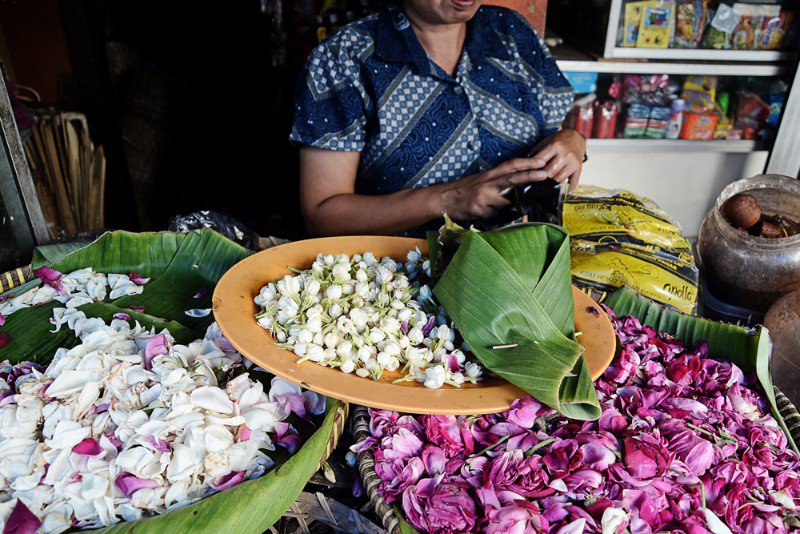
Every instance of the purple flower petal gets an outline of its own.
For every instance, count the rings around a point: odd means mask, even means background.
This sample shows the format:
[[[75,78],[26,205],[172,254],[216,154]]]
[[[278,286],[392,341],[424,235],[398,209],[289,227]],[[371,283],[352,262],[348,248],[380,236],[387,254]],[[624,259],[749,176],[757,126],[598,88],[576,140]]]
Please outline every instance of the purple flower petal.
[[[18,499],[14,508],[5,523],[3,534],[34,534],[43,525],[37,516],[32,513],[22,501]]]
[[[129,275],[130,280],[136,284],[139,285],[143,285],[149,282],[150,278],[144,278],[137,274],[133,272],[132,271]]]
[[[116,485],[122,492],[125,497],[130,497],[135,492],[141,489],[151,488],[155,488],[159,486],[158,480],[146,479],[139,478],[128,472],[123,472],[116,479]]]
[[[108,411],[109,407],[109,404],[105,403],[99,405],[94,408],[95,413],[99,414]]]
[[[104,450],[95,439],[91,438],[86,438],[72,448],[72,452],[78,454],[90,456],[97,456],[103,453]]]
[[[206,295],[208,290],[206,288],[202,288],[196,292],[193,296],[193,298],[197,299],[201,298]]]
[[[12,341],[12,337],[8,333],[4,333],[0,332],[0,348],[1,348],[7,345]]]
[[[146,306],[128,306],[128,309],[132,311],[140,313],[144,313],[146,308],[144,307]]]
[[[425,326],[423,327],[422,331],[424,335],[428,335],[434,326],[435,324],[435,317],[431,316]]]
[[[300,448],[300,437],[292,425],[284,422],[279,422],[274,425],[276,432],[275,442],[287,449],[289,453],[293,454]]]
[[[60,281],[63,276],[63,274],[49,267],[45,266],[34,270],[34,275],[38,278],[45,284],[51,286],[59,292],[63,292],[65,291]]]
[[[163,452],[172,452],[172,447],[170,443],[166,441],[159,438],[156,438],[152,436],[147,436],[147,441],[153,446],[156,451]]]
[[[114,318],[119,319],[126,321],[130,321],[132,317],[128,314],[123,312],[118,312],[113,315]]]
[[[210,484],[212,488],[218,491],[225,490],[237,485],[245,480],[245,475],[246,471],[240,471],[236,472],[231,472],[219,478],[217,481]]]
[[[0,326],[1,326],[5,325],[6,321],[6,320],[5,316],[1,313],[0,314]]]

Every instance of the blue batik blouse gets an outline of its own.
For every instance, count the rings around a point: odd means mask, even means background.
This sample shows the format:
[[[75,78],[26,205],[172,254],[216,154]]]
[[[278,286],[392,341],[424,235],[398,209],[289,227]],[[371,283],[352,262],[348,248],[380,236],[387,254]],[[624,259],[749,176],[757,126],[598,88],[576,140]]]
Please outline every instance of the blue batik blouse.
[[[539,140],[557,131],[573,102],[573,91],[538,34],[521,15],[505,8],[482,6],[468,24],[465,46],[453,77],[432,61],[419,42],[399,4],[391,4],[378,13],[340,28],[312,52],[298,85],[294,123],[290,137],[292,143],[332,150],[362,152],[354,191],[361,194],[385,194],[406,188],[417,188],[451,181],[492,168],[509,159],[526,155]]]

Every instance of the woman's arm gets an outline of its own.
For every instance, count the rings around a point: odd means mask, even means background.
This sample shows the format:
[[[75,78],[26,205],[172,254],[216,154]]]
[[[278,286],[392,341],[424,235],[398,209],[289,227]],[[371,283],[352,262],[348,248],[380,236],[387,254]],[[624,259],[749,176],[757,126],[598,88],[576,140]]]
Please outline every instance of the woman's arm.
[[[510,160],[489,171],[460,179],[453,182],[419,189],[408,189],[385,195],[359,195],[354,192],[360,152],[332,151],[303,146],[300,150],[300,198],[302,211],[307,227],[311,233],[320,235],[373,234],[393,234],[424,224],[441,216],[445,212],[458,221],[468,221],[491,217],[510,202],[502,195],[509,187],[546,179],[546,172],[537,169],[532,159],[524,158]]]

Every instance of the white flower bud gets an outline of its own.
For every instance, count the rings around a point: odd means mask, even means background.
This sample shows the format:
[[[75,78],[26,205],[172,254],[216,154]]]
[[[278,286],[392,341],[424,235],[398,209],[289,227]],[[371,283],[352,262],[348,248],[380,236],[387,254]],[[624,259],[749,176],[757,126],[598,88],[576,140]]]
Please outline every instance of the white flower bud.
[[[409,331],[407,336],[409,341],[412,345],[419,345],[423,342],[424,336],[422,330],[418,327],[414,327]]]
[[[324,337],[324,346],[330,348],[336,348],[339,342],[339,336],[334,332],[332,331],[327,333]]]
[[[332,255],[328,254],[323,257],[323,262],[326,266],[330,266],[334,264],[335,262],[335,257]]]
[[[314,296],[318,294],[321,288],[321,285],[319,281],[315,279],[309,279],[305,284],[304,293],[309,296]]]
[[[377,343],[381,341],[385,338],[386,334],[382,330],[378,329],[374,329],[370,331],[369,336],[370,341],[374,343]]]
[[[321,332],[322,328],[322,320],[320,316],[315,316],[310,318],[309,318],[306,324],[307,329],[313,333]]]
[[[362,367],[362,368],[357,369],[355,372],[357,376],[364,378],[368,377],[370,373],[369,372],[368,370]]]
[[[321,362],[324,358],[324,352],[322,347],[318,345],[314,344],[308,344],[306,350],[306,356],[310,361]]]
[[[328,312],[329,316],[333,319],[335,319],[339,318],[342,314],[342,309],[340,304],[336,303],[334,303],[330,308]]]
[[[352,343],[348,340],[343,340],[337,345],[336,350],[337,355],[343,358],[347,357],[353,349]]]
[[[298,333],[297,338],[298,342],[303,343],[308,343],[312,342],[313,338],[313,333],[307,329],[303,329]]]
[[[404,322],[408,322],[414,314],[414,309],[406,307],[399,311],[397,317],[399,321]]]
[[[325,291],[325,296],[329,299],[333,300],[337,300],[341,298],[342,294],[342,286],[334,284],[328,287]]]
[[[351,280],[350,269],[350,265],[343,263],[338,263],[333,267],[332,272],[334,279],[338,282],[346,282]]]
[[[348,373],[348,374],[353,372],[355,368],[355,362],[351,360],[345,360],[340,367],[341,372]]]

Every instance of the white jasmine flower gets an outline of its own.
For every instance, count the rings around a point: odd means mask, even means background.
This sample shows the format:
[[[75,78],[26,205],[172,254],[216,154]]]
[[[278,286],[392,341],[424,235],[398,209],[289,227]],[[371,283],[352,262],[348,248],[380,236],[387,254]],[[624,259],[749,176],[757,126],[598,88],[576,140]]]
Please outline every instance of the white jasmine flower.
[[[444,384],[447,374],[444,367],[441,365],[437,365],[432,367],[426,368],[424,372],[425,376],[424,385],[429,388],[434,389],[441,388]]]

